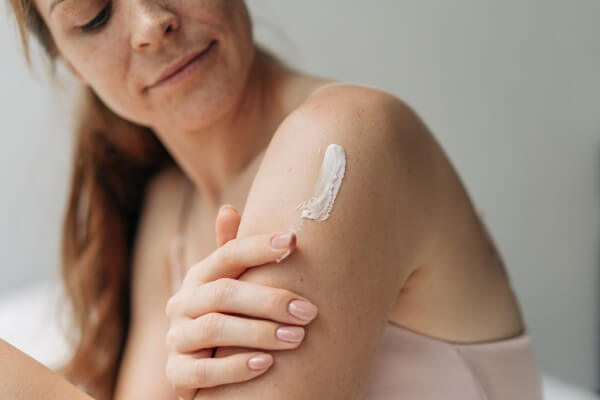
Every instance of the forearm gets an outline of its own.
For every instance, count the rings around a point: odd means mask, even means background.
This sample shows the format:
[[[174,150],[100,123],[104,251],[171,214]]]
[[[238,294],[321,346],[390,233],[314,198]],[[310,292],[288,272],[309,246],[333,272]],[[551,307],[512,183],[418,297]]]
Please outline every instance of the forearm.
[[[91,397],[45,366],[0,338],[0,392],[3,398],[18,400],[28,400],[32,399],[41,400],[59,399],[66,400],[91,400]]]

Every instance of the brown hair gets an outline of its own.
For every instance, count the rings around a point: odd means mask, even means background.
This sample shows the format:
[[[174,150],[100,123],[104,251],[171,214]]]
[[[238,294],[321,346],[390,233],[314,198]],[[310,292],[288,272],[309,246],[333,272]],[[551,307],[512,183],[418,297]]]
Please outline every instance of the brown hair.
[[[129,325],[131,252],[145,189],[150,178],[158,171],[174,161],[152,130],[124,120],[111,111],[90,88],[86,87],[81,94],[82,100],[74,133],[73,171],[70,180],[70,193],[64,214],[61,243],[61,275],[75,326],[69,338],[75,351],[69,360],[54,370],[98,400],[112,399]],[[9,0],[17,21],[26,60],[30,67],[28,31],[32,33],[45,50],[50,59],[53,75],[55,70],[56,49],[49,31],[31,0]]]

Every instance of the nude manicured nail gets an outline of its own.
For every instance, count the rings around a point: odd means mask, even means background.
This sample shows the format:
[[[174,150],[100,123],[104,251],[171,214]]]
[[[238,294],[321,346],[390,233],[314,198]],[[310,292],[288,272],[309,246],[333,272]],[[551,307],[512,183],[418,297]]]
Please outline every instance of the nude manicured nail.
[[[309,320],[313,319],[316,315],[318,311],[317,307],[311,303],[306,301],[300,300],[295,300],[289,303],[288,310],[290,313],[298,318],[305,320]]]
[[[234,210],[236,209],[232,206],[234,205],[229,204],[225,204],[221,206],[219,212],[223,211],[228,208]]]
[[[281,249],[289,247],[293,239],[294,233],[292,232],[281,232],[272,237],[271,242],[271,246],[275,249]]]
[[[273,359],[272,355],[268,354],[262,354],[250,358],[248,361],[248,365],[251,369],[255,370],[259,370],[264,369],[268,367],[272,364],[273,360]]]
[[[295,342],[299,342],[303,339],[304,335],[304,328],[300,327],[290,326],[285,327],[281,327],[276,330],[276,334],[279,339],[286,341]]]

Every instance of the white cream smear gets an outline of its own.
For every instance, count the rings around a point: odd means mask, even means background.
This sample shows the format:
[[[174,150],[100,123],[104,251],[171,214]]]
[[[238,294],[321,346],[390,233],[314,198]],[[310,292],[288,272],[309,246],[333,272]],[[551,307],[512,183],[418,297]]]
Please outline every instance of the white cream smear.
[[[343,179],[345,174],[346,160],[346,154],[344,148],[338,144],[333,143],[328,145],[322,162],[319,176],[315,187],[313,196],[308,200],[301,202],[294,210],[301,210],[298,222],[289,230],[296,233],[300,231],[303,219],[310,219],[318,221],[323,221],[329,218],[332,209]],[[292,252],[288,251],[275,261],[279,262],[288,256]]]

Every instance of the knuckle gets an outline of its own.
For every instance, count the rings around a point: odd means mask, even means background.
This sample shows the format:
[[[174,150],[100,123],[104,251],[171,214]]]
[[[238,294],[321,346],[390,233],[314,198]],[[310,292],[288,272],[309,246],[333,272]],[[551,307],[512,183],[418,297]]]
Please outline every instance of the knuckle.
[[[224,320],[220,313],[210,312],[198,318],[200,326],[199,333],[200,340],[204,343],[211,343],[219,336],[222,331],[224,323]]]
[[[185,274],[182,282],[180,288],[184,288],[194,284],[197,282],[199,276],[201,276],[201,271],[203,271],[205,267],[205,260],[201,260],[191,265]]]
[[[170,318],[174,315],[175,310],[178,306],[179,300],[179,296],[177,295],[172,295],[168,300],[165,307],[165,312],[166,316]]]
[[[202,359],[197,359],[193,365],[193,373],[192,371],[194,381],[201,386],[202,386],[208,383],[209,375],[209,371],[207,367],[207,363]]]
[[[211,302],[214,306],[225,303],[233,295],[234,287],[234,280],[230,278],[220,278],[213,282],[211,289]]]
[[[234,261],[235,255],[235,248],[237,243],[237,239],[232,239],[221,246],[219,250],[218,259],[219,263],[224,264],[230,264]]]
[[[171,351],[177,348],[178,338],[178,334],[175,328],[170,328],[167,332],[165,336],[165,346],[167,350],[167,351]]]

